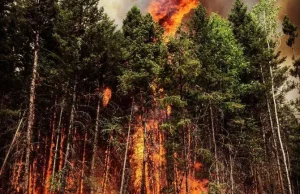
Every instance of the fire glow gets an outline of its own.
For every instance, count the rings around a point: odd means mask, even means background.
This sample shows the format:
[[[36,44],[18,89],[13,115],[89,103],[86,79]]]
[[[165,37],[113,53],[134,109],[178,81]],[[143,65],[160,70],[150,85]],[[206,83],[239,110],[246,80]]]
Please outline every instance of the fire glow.
[[[148,8],[148,12],[152,15],[153,19],[161,25],[165,30],[165,34],[168,35],[174,35],[177,29],[180,25],[185,15],[189,13],[192,9],[196,8],[199,2],[198,0],[154,0],[149,4]]]

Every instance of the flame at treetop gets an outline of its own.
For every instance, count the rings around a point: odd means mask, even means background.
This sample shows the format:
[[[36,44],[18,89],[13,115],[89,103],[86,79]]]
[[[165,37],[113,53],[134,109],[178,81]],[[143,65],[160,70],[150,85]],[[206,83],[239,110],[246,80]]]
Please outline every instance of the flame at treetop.
[[[148,7],[148,12],[152,15],[153,19],[163,26],[165,30],[165,34],[172,35],[174,35],[177,29],[180,25],[184,16],[187,14],[198,5],[199,1],[200,0],[152,0]]]

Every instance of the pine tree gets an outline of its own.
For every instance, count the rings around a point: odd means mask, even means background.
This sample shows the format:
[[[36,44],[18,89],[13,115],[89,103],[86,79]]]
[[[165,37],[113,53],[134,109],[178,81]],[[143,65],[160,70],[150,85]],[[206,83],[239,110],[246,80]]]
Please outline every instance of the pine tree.
[[[283,19],[283,25],[282,23],[283,29],[283,33],[289,36],[287,41],[286,44],[290,47],[292,48],[292,53],[293,53],[292,58],[294,61],[295,57],[295,54],[293,44],[294,46],[295,40],[295,38],[299,35],[295,32],[297,32],[297,27],[293,24],[291,22],[289,18],[285,15]]]
[[[150,14],[142,15],[139,9],[135,6],[128,12],[123,24],[124,45],[122,51],[123,63],[120,70],[123,73],[119,76],[120,84],[120,89],[124,94],[128,94],[133,97],[135,106],[140,110],[133,114],[142,118],[138,121],[138,125],[143,128],[143,158],[141,183],[139,192],[146,193],[146,166],[148,154],[147,147],[147,136],[146,121],[150,111],[154,104],[153,91],[153,87],[156,87],[157,83],[157,78],[160,67],[159,61],[162,38],[162,32],[160,28],[153,20]],[[120,193],[124,192],[121,189]],[[123,188],[122,184],[120,188]]]
[[[246,88],[245,94],[242,97],[243,102],[247,105],[246,108],[246,115],[248,118],[247,120],[255,123],[254,129],[259,127],[263,135],[269,133],[265,129],[263,122],[261,120],[261,116],[259,112],[263,113],[266,107],[268,111],[269,123],[273,137],[273,141],[275,149],[275,156],[276,156],[279,179],[281,187],[281,192],[283,192],[283,188],[282,175],[278,153],[277,148],[277,142],[275,137],[274,122],[272,117],[270,105],[269,96],[264,94],[264,89],[266,82],[265,68],[263,65],[269,60],[271,60],[267,51],[266,43],[266,36],[262,29],[255,22],[249,12],[248,14],[247,8],[241,1],[237,0],[235,3],[230,15],[229,14],[229,19],[232,23],[234,32],[237,39],[243,46],[243,52],[250,64],[249,66],[249,70],[244,73],[242,78],[244,82],[248,83],[250,87]],[[266,99],[261,97],[266,96]]]
[[[247,83],[242,83],[242,76],[248,67],[243,56],[242,49],[235,39],[229,23],[216,15],[213,15],[207,18],[205,11],[201,6],[195,10],[195,15],[192,19],[191,24],[192,39],[194,40],[197,51],[196,52],[201,65],[201,72],[197,79],[197,84],[200,91],[196,92],[197,104],[203,104],[203,107],[208,107],[208,112],[204,121],[208,127],[210,139],[207,143],[210,150],[213,156],[212,160],[214,168],[215,175],[211,183],[211,190],[222,190],[223,185],[231,185],[231,192],[234,192],[234,175],[232,174],[227,178],[228,182],[223,182],[225,176],[221,168],[230,158],[225,157],[222,153],[227,153],[234,154],[233,150],[237,149],[234,144],[227,142],[221,143],[220,138],[226,138],[225,130],[230,132],[234,138],[233,134],[240,135],[235,131],[243,126],[243,120],[239,117],[245,106],[239,100],[243,87],[247,87]]]

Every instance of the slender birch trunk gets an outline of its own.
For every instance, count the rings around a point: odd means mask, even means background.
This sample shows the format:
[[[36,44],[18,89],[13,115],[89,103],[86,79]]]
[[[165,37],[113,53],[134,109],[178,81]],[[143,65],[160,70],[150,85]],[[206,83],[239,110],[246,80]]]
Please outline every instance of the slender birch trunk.
[[[283,179],[281,167],[280,160],[278,152],[278,148],[276,138],[276,132],[274,128],[274,124],[271,111],[270,103],[268,95],[266,95],[267,107],[267,111],[269,118],[270,125],[272,133],[274,146],[275,148],[275,154],[277,165],[278,174],[279,178],[281,192],[284,193]],[[262,81],[265,86],[265,80],[263,72],[262,65],[260,65],[260,69],[262,77]]]
[[[274,82],[273,71],[271,65],[270,66],[271,83],[272,91],[272,96],[274,108],[276,124],[277,126],[277,135],[279,142],[280,148],[282,153],[284,166],[286,172],[286,176],[288,185],[289,194],[291,194],[293,193],[292,190],[290,178],[288,166],[287,161],[287,157],[285,152],[284,147],[282,140],[281,133],[280,124],[278,115],[276,99],[275,95]]]
[[[278,114],[276,99],[275,94],[274,80],[273,71],[271,64],[269,62],[269,67],[271,82],[271,91],[273,103],[274,108],[275,118],[277,129],[277,135],[279,142],[280,147],[282,154],[284,166],[286,173],[286,177],[288,185],[289,194],[292,194],[292,190],[290,178],[287,162],[287,159],[283,144],[281,135],[280,124]],[[267,24],[266,17],[266,13],[264,10],[263,14],[264,20],[264,25],[265,31],[267,34]],[[268,38],[267,37],[267,43],[268,49],[270,52],[270,43]]]

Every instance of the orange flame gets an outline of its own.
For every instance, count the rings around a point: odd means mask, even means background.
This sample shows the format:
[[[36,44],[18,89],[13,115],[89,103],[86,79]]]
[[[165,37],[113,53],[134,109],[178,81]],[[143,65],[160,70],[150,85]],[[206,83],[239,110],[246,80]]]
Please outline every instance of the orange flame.
[[[141,185],[142,180],[143,162],[144,143],[144,139],[143,128],[141,127],[137,127],[134,135],[133,136],[133,154],[131,160],[130,158],[130,162],[134,169],[133,170],[132,177],[134,188],[134,190],[138,193],[139,193]]]
[[[180,25],[182,21],[184,16],[187,14],[198,5],[199,1],[200,0],[152,0],[148,8],[149,13],[150,13],[155,21],[156,21],[165,28],[165,34],[170,35],[174,35],[177,29]]]
[[[112,96],[112,92],[110,88],[109,89],[108,87],[104,89],[103,96],[103,107],[106,107],[108,104]]]
[[[172,111],[172,109],[171,105],[168,105],[167,108],[167,115],[170,116]]]
[[[198,179],[194,176],[190,174],[188,175],[189,189],[189,190],[191,194],[197,194],[201,193],[206,194],[208,193],[208,186],[209,180],[207,179],[201,179],[203,180]],[[199,162],[197,162],[194,164],[194,168],[196,172],[196,173],[200,172],[203,166],[204,165]],[[181,194],[185,194],[186,188],[186,183],[184,180],[183,183],[180,193]],[[183,178],[185,177],[180,177]]]

